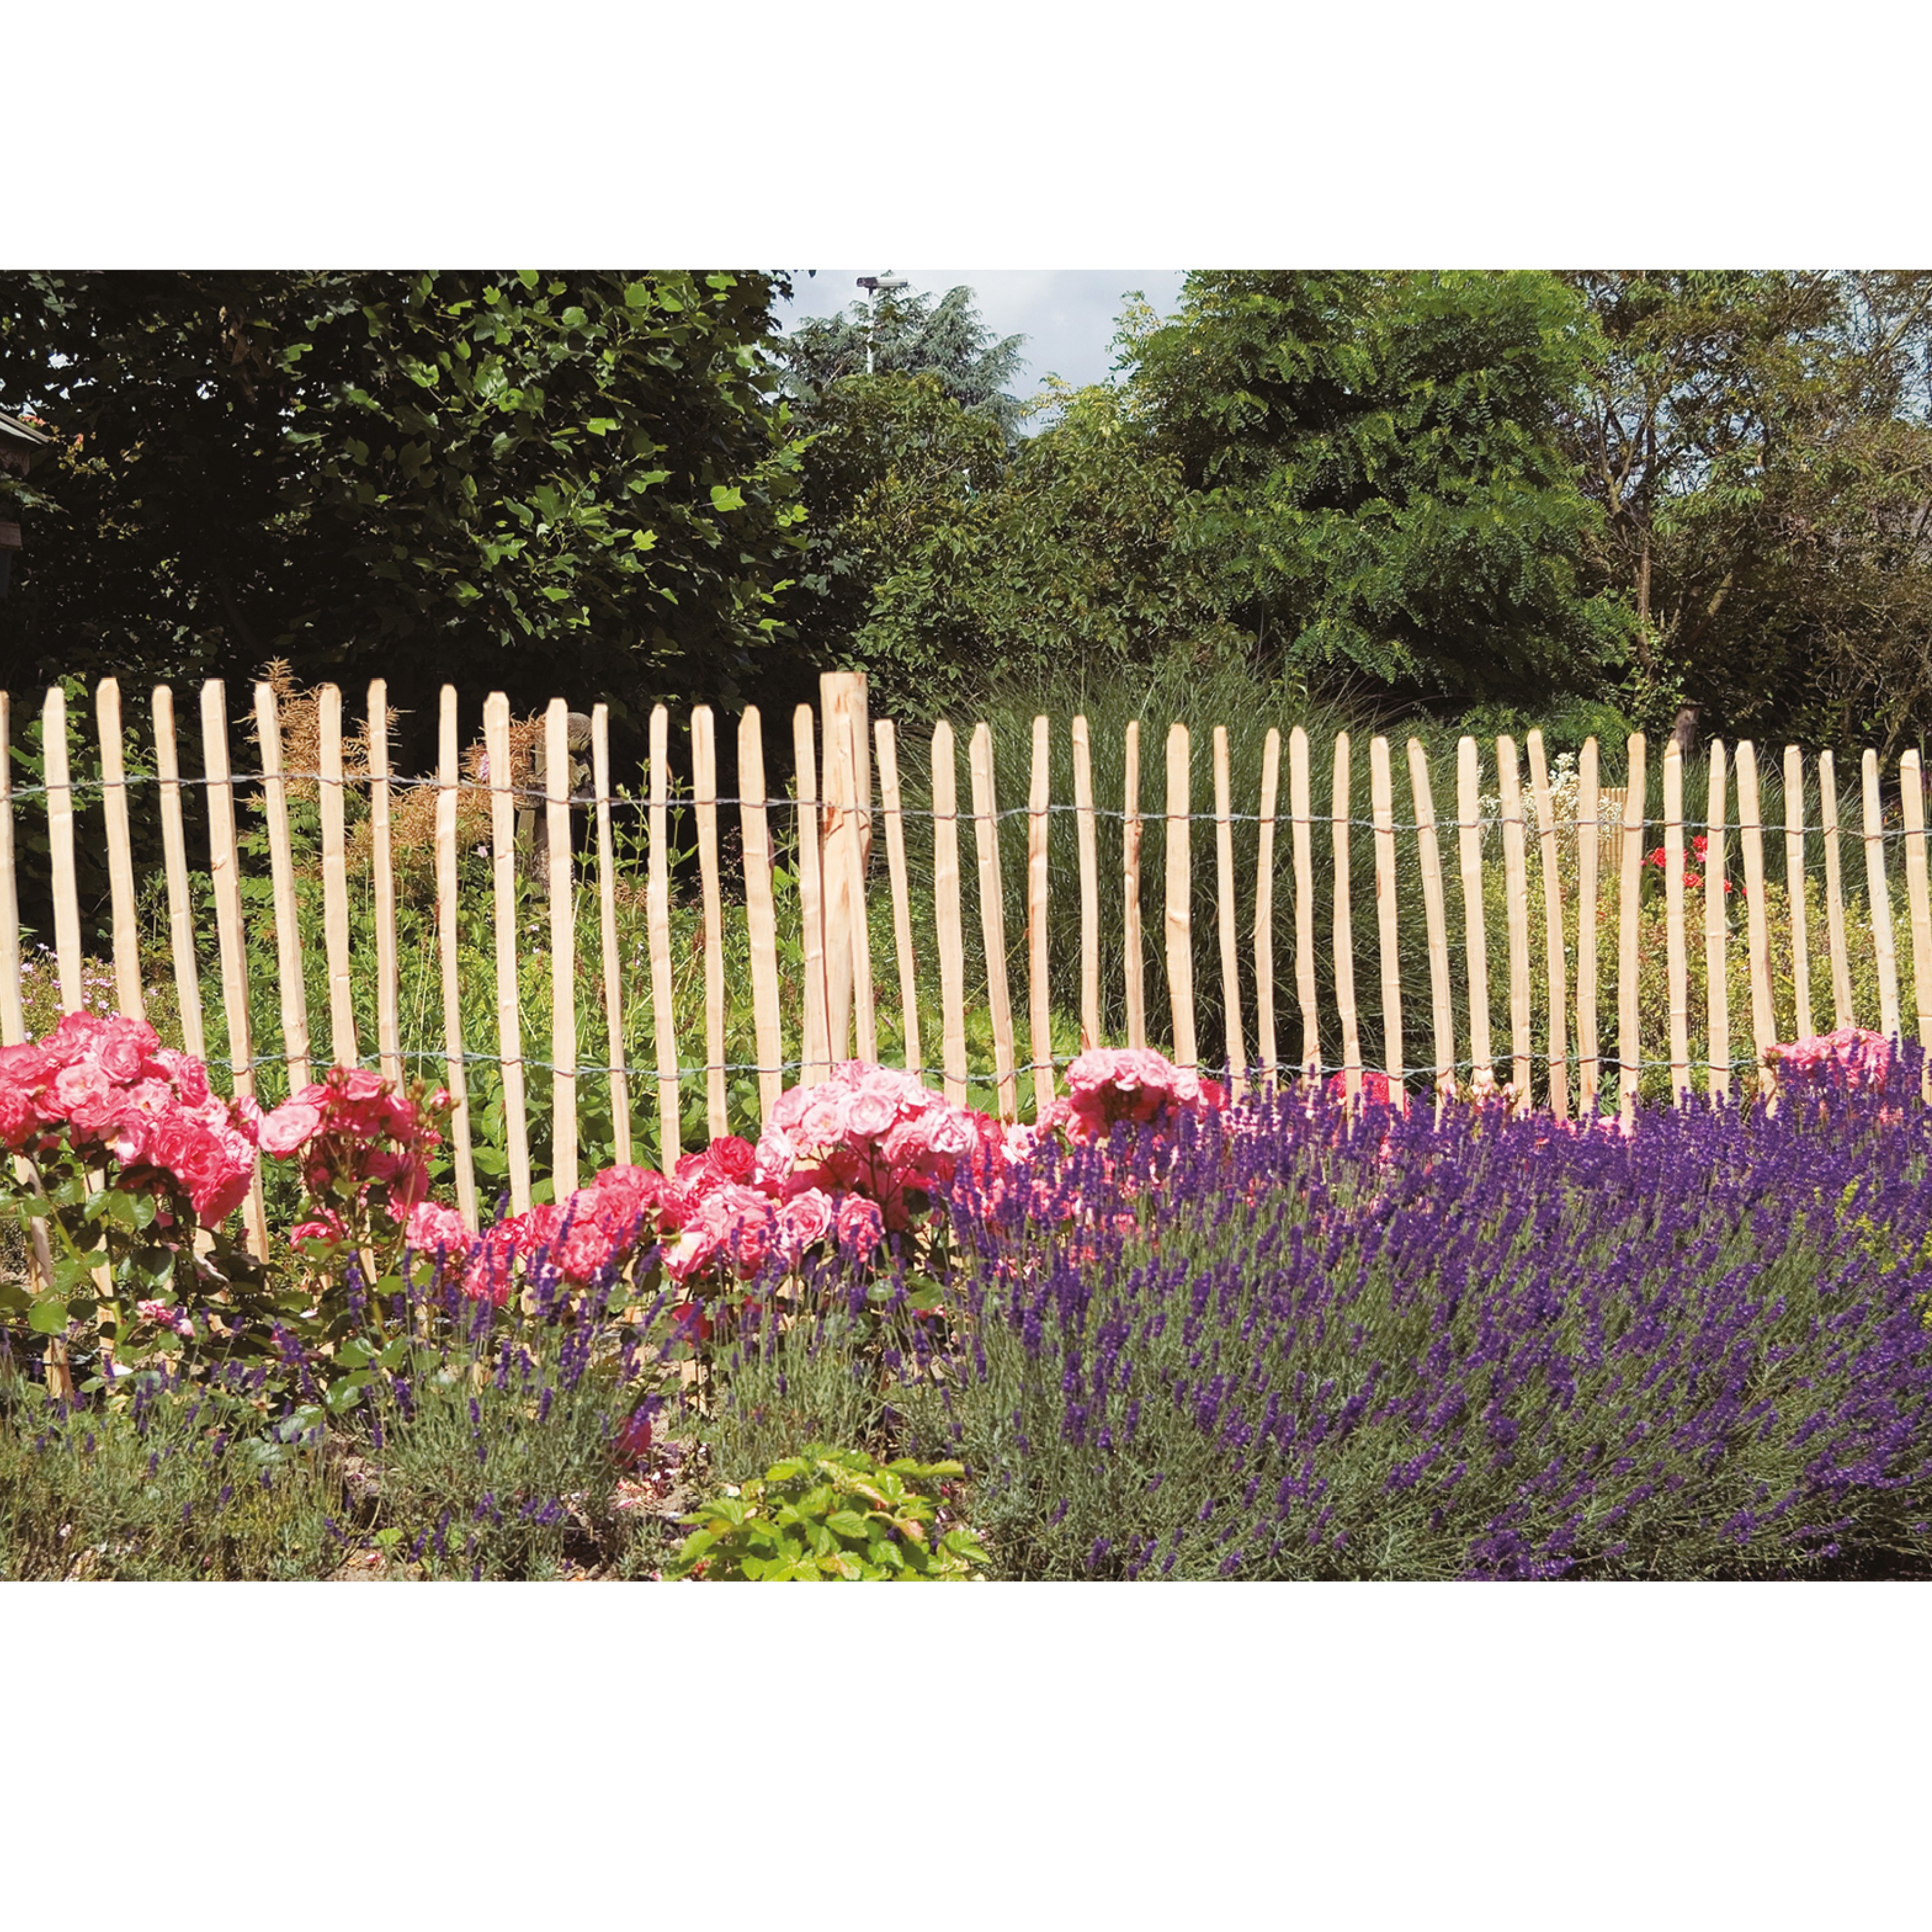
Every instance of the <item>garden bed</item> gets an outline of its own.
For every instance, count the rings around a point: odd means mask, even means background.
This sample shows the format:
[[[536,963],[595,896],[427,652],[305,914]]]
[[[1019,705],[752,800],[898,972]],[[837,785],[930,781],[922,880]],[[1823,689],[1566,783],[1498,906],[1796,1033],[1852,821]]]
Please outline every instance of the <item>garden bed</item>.
[[[1920,1576],[1932,1568],[1932,1126],[1916,1060],[1852,1036],[1788,1056],[1777,1097],[1564,1124],[1465,1095],[1438,1108],[1299,1088],[1241,1105],[1150,1053],[1083,1055],[1065,1101],[1040,1129],[1003,1130],[889,1070],[854,1065],[780,1103],[758,1144],[723,1140],[665,1175],[627,1168],[473,1238],[426,1190],[440,1098],[346,1072],[257,1120],[138,1036],[83,1019],[0,1066],[28,1104],[7,1114],[10,1149],[32,1166],[11,1197],[50,1233],[53,1282],[8,1285],[0,1354],[0,1570],[11,1576],[532,1577],[961,1574],[1015,1579]],[[220,1233],[255,1144],[296,1174],[310,1204],[290,1245],[254,1258]],[[134,1092],[159,1124],[146,1142],[127,1120]]]

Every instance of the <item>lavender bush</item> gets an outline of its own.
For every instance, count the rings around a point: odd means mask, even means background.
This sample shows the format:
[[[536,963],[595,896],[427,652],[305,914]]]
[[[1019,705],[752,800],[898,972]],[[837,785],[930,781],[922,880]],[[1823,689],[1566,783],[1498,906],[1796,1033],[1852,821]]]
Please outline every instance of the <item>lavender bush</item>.
[[[1181,1130],[1165,1150],[1126,1138],[1046,1159],[1031,1193],[956,1199],[960,1339],[902,1392],[914,1449],[962,1456],[976,1478],[972,1508],[1004,1575],[1054,1577],[1696,1577],[1913,1572],[1932,1554],[1932,1188],[1925,1184],[1932,1114],[1916,1102],[1916,1065],[1895,1070],[1906,1105],[1823,1078],[1794,1084],[1775,1114],[1756,1105],[1646,1114],[1634,1137],[1487,1112],[1373,1110],[1358,1122],[1286,1100]]]

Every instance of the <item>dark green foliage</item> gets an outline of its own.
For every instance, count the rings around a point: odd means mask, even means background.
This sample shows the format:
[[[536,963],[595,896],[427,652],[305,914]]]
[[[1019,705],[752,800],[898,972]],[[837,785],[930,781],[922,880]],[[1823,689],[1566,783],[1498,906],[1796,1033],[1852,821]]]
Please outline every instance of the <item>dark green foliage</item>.
[[[387,675],[397,698],[421,704],[446,678],[473,697],[500,687],[520,699],[633,692],[733,698],[762,662],[777,626],[771,599],[796,561],[799,450],[785,409],[770,400],[769,276],[656,272],[631,275],[470,273],[16,274],[0,292],[0,398],[38,410],[61,432],[63,450],[20,490],[31,539],[0,629],[8,677],[26,683],[63,671],[116,670],[125,680],[251,674],[273,653],[297,658],[308,676]]]
[[[1618,660],[1624,622],[1615,598],[1592,598],[1576,575],[1576,551],[1593,517],[1554,436],[1553,414],[1580,381],[1588,332],[1582,304],[1550,275],[1511,274],[1220,272],[1190,275],[1180,315],[1142,343],[1134,381],[1145,398],[1160,446],[1176,454],[1196,500],[1185,543],[1212,568],[1231,616],[1301,674],[1354,671],[1385,686],[1476,698],[1588,687]]]
[[[905,487],[896,474],[873,496],[862,536],[878,565],[868,610],[853,638],[853,655],[904,710],[920,716],[996,700],[1004,686],[1053,673],[1096,676],[1154,664],[1170,655],[1233,660],[1243,646],[1209,573],[1178,541],[1192,506],[1178,460],[1161,448],[1130,394],[1096,386],[1067,394],[1056,422],[1022,443],[991,488],[975,488],[969,473],[955,470],[950,503],[925,496],[920,514],[899,501]]]
[[[1932,452],[1932,275],[1924,272],[1592,271],[1569,276],[1596,325],[1583,380],[1558,412],[1564,456],[1601,515],[1587,528],[1583,556],[1592,580],[1613,592],[1634,616],[1633,700],[1646,723],[1666,725],[1682,701],[1702,705],[1706,726],[1738,734],[1785,732],[1846,746],[1874,737],[1894,750],[1932,722],[1932,527],[1926,513]]]

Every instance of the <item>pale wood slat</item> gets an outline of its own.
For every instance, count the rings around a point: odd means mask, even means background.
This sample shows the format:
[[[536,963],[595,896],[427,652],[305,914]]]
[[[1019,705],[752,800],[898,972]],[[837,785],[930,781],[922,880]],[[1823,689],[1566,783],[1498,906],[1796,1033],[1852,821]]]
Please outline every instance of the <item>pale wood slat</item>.
[[[1744,863],[1749,977],[1751,987],[1754,1041],[1760,1090],[1768,1094],[1774,1084],[1767,1054],[1777,1041],[1770,966],[1760,783],[1754,748],[1748,740],[1738,746],[1737,758],[1742,847]]]
[[[113,956],[118,1010],[136,1019],[145,1017],[120,698],[117,680],[104,679],[96,689],[96,706],[103,772],[104,804],[109,866]]]
[[[958,831],[956,752],[952,727],[943,720],[934,728],[931,752],[931,791],[933,803],[934,870],[936,938],[940,976],[944,1091],[950,1104],[963,1107],[968,1096],[964,1009],[964,938]]]
[[[726,1072],[724,970],[722,946],[722,907],[718,849],[716,725],[710,706],[695,706],[691,719],[693,790],[700,876],[706,1017],[707,1131],[713,1139],[729,1132]]]
[[[1198,1067],[1192,958],[1190,821],[1190,744],[1187,727],[1178,722],[1171,726],[1166,742],[1166,801],[1164,934],[1175,1064],[1190,1070]]]
[[[1128,721],[1124,734],[1124,765],[1123,842],[1124,999],[1129,1046],[1138,1050],[1146,1046],[1144,943],[1142,916],[1140,865],[1143,824],[1139,808],[1139,728],[1138,721]]]
[[[882,817],[886,840],[892,911],[896,971],[899,985],[904,1063],[908,1070],[922,1075],[923,1070],[909,880],[904,832],[902,799],[896,753],[896,728],[890,720],[880,719],[874,726]]]
[[[525,1072],[521,1048],[515,866],[515,806],[511,782],[508,702],[499,692],[487,698],[484,710],[485,751],[492,814],[493,877],[498,1044],[503,1090],[503,1113],[512,1214],[522,1214],[531,1204]]]
[[[1050,720],[1042,715],[1034,721],[1028,824],[1027,922],[1030,1039],[1035,1114],[1036,1119],[1050,1102],[1055,1091],[1050,1028],[1050,964],[1048,944],[1050,758]]]
[[[1418,846],[1430,980],[1432,1046],[1432,1084],[1439,1108],[1445,1084],[1453,1078],[1454,1055],[1453,994],[1449,958],[1444,882],[1432,787],[1426,754],[1420,742],[1412,736],[1406,746]]]
[[[377,1040],[379,1066],[382,1076],[400,1089],[404,1080],[400,1041],[399,970],[392,840],[392,800],[388,756],[389,717],[386,680],[376,680],[369,686],[367,716],[370,780],[370,828],[376,947]]]
[[[161,685],[152,693],[152,711],[160,793],[165,881],[169,908],[171,952],[185,1050],[195,1058],[206,1058],[203,1012],[189,890],[172,695],[169,686]]]
[[[1665,745],[1663,766],[1667,966],[1670,1078],[1674,1104],[1684,1106],[1689,1094],[1688,1006],[1688,964],[1684,912],[1684,841],[1682,819],[1682,754],[1678,738],[1673,734]]]
[[[10,733],[10,698],[0,689],[0,1045],[16,1045],[26,1038],[21,979],[20,941],[15,861]]]
[[[1311,1080],[1318,1075],[1321,1063],[1315,957],[1314,904],[1312,851],[1312,827],[1309,740],[1304,727],[1295,725],[1289,738],[1291,838],[1294,884],[1295,968],[1298,997],[1302,1029],[1300,1062],[1305,1077]]]
[[[672,1172],[682,1150],[680,1082],[669,928],[668,799],[669,786],[668,713],[662,704],[653,707],[650,722],[649,854],[646,881],[646,916],[659,1119],[659,1167],[667,1174]]]
[[[332,1058],[337,1064],[352,1067],[358,1063],[359,1054],[353,1012],[346,858],[344,776],[342,741],[342,702],[340,688],[332,684],[322,686],[320,693],[320,808],[326,956],[328,982]]]
[[[1570,1117],[1566,1013],[1568,1002],[1562,890],[1552,798],[1541,732],[1534,728],[1527,735],[1526,745],[1531,772],[1532,796],[1537,818],[1545,912],[1548,1103],[1553,1117],[1561,1121]]]
[[[547,707],[544,722],[545,883],[549,906],[550,936],[553,1199],[564,1202],[578,1186],[577,1034],[575,1012],[574,874],[570,823],[570,762],[568,712],[566,700],[557,697]]]
[[[43,709],[43,756],[51,866],[51,879],[57,968],[62,1011],[81,1011],[85,1002],[67,716],[64,693],[57,686],[50,688]]]
[[[1603,850],[1605,802],[1600,786],[1599,746],[1594,736],[1587,738],[1579,756],[1579,820],[1576,1016],[1579,1064],[1579,1114],[1587,1119],[1597,1113],[1600,1081],[1598,1005],[1600,867]]]
[[[828,672],[820,676],[820,773],[825,807],[820,842],[824,971],[830,1060],[835,1064],[850,1058],[856,969],[854,941],[862,910],[862,893],[854,901],[860,867],[856,792],[856,770],[851,741],[857,674]]]
[[[1505,871],[1512,1064],[1516,1111],[1526,1112],[1534,1102],[1526,854],[1526,828],[1516,749],[1513,737],[1504,734],[1497,740],[1500,806]]]
[[[446,1085],[454,1103],[450,1124],[458,1209],[466,1226],[475,1232],[479,1225],[469,1100],[467,1065],[463,1036],[459,973],[458,873],[457,817],[460,774],[458,694],[452,686],[444,685],[440,698],[438,781],[435,826],[436,893],[436,911],[445,1038]]]
[[[1900,778],[1904,839],[1904,858],[1913,968],[1914,1000],[1918,1038],[1922,1046],[1932,1048],[1932,896],[1928,896],[1928,860],[1924,783],[1919,754],[1916,748],[1906,751],[1900,758]]]
[[[1395,838],[1393,827],[1393,788],[1389,746],[1385,736],[1372,736],[1370,749],[1371,805],[1385,1070],[1396,1105],[1406,1106],[1406,1072],[1397,914]]]
[[[1101,1044],[1100,946],[1097,840],[1088,719],[1083,714],[1072,718],[1071,728],[1082,918],[1081,986],[1082,1050]]]
[[[1783,766],[1786,806],[1785,836],[1786,884],[1792,943],[1795,1040],[1814,1036],[1808,931],[1804,785],[1802,752],[1794,744],[1785,748]]]
[[[1273,885],[1274,848],[1278,811],[1281,741],[1279,730],[1270,728],[1264,740],[1258,827],[1257,881],[1254,931],[1254,954],[1256,989],[1258,1056],[1264,1081],[1270,1088],[1279,1083],[1279,1064],[1275,1010]]]
[[[255,1090],[245,940],[223,684],[211,680],[202,686],[201,708],[210,833],[210,873],[214,898],[226,1022],[232,1071],[231,1090],[236,1099],[254,1098]],[[258,1156],[244,1214],[250,1250],[259,1258],[268,1254],[268,1235]]]
[[[784,1091],[782,1016],[776,952],[772,861],[768,819],[761,719],[757,707],[748,706],[740,719],[738,740],[739,785],[747,920],[761,1117],[767,1117]]]
[[[1338,733],[1334,743],[1330,821],[1334,868],[1332,930],[1336,999],[1342,1036],[1344,1099],[1352,1104],[1360,1094],[1362,1066],[1354,990],[1351,889],[1349,872],[1350,741],[1348,733]]]
[[[1010,996],[998,831],[997,802],[990,728],[983,721],[975,725],[970,746],[969,761],[972,788],[982,938],[995,1060],[997,1109],[999,1118],[1010,1124],[1018,1119],[1014,1034]]]
[[[1646,790],[1646,742],[1642,734],[1634,734],[1627,740],[1627,773],[1619,862],[1620,874],[1618,982],[1619,1108],[1625,1120],[1633,1120],[1640,1079],[1640,1028],[1638,950],[1641,878]]]
[[[1726,970],[1727,910],[1725,901],[1726,756],[1722,741],[1713,738],[1709,745],[1704,879],[1705,960],[1707,983],[1707,1090],[1713,1095],[1728,1096],[1731,1090],[1730,1022]],[[1741,818],[1748,815],[1743,811],[1741,791]]]
[[[304,975],[304,958],[294,875],[284,764],[284,748],[277,696],[271,684],[260,681],[254,689],[254,716],[257,747],[263,773],[263,795],[269,851],[284,1061],[291,1094],[310,1084],[310,1043]]]
[[[1214,727],[1213,746],[1215,794],[1218,934],[1221,961],[1226,1052],[1232,1094],[1238,1097],[1246,1090],[1246,1063],[1236,933],[1236,914],[1232,838],[1231,782],[1227,733],[1224,726]]]
[[[1822,751],[1818,758],[1821,800],[1821,820],[1826,866],[1827,931],[1832,986],[1834,1030],[1852,1025],[1855,1019],[1842,886],[1838,793],[1832,752]]]
[[[809,706],[797,706],[794,716],[796,813],[804,977],[801,1084],[814,1084],[826,1078],[832,1058],[828,1026],[825,960],[825,925],[817,782],[813,742],[814,717]]]
[[[1493,1081],[1495,1067],[1490,1030],[1490,998],[1481,857],[1479,755],[1474,738],[1465,734],[1458,743],[1458,809],[1459,865],[1465,923],[1465,956],[1468,988],[1472,1084],[1478,1075]]]
[[[1864,842],[1870,913],[1880,995],[1880,1031],[1888,1041],[1900,1037],[1900,1016],[1892,916],[1883,847],[1882,810],[1876,750],[1868,748],[1864,751],[1862,764]]]

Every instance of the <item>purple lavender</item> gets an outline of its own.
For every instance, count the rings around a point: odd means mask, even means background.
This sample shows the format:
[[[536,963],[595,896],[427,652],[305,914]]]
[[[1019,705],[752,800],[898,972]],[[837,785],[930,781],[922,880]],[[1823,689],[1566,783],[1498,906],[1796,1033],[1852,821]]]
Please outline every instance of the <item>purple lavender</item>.
[[[954,1348],[948,1412],[919,1425],[964,1454],[1004,1512],[1000,1538],[1022,1574],[1528,1577],[1899,1573],[1932,1565],[1926,1525],[1932,1502],[1932,1111],[1898,1098],[1917,1086],[1916,1055],[1883,1094],[1828,1076],[1787,1090],[1774,1114],[1753,1102],[1645,1114],[1635,1136],[1487,1113],[1372,1111],[1355,1120],[1288,1098],[1180,1128],[1165,1148],[1118,1133],[1112,1146],[1046,1154],[1030,1194],[956,1192],[950,1206],[971,1335]]]

